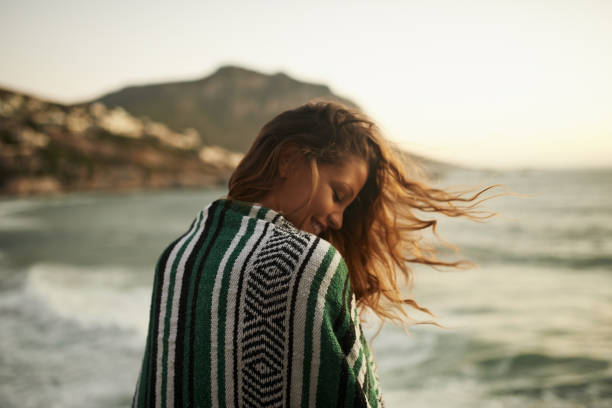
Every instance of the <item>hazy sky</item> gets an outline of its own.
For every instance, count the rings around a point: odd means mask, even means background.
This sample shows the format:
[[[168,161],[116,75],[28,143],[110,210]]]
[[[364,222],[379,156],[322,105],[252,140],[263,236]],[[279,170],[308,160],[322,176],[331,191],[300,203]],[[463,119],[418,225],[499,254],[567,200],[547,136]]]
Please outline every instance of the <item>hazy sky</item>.
[[[202,78],[224,64],[234,64],[268,73],[282,71],[297,79],[328,84],[334,92],[354,100],[382,126],[387,136],[409,150],[455,163],[491,167],[591,167],[612,166],[612,1],[563,0],[405,1],[183,1],[106,1],[0,0],[0,86],[30,93],[61,102],[82,101],[128,85]]]

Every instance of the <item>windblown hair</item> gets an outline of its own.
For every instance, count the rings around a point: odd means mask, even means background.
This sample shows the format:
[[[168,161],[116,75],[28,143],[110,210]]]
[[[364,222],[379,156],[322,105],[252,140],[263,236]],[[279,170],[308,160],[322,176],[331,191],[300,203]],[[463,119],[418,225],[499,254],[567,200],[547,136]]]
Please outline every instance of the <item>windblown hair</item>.
[[[296,143],[310,164],[313,180],[310,203],[318,182],[317,164],[338,164],[349,155],[355,155],[365,160],[368,166],[368,176],[364,186],[355,199],[345,210],[341,229],[330,231],[326,238],[337,248],[346,261],[357,304],[360,309],[367,307],[383,320],[391,320],[396,323],[431,324],[444,327],[433,321],[420,321],[413,319],[405,312],[404,304],[436,317],[433,313],[410,298],[403,298],[402,287],[412,288],[413,274],[410,263],[463,268],[474,266],[472,262],[464,260],[445,262],[436,258],[434,247],[422,242],[421,230],[431,227],[434,234],[448,247],[457,248],[443,240],[436,232],[437,221],[418,218],[414,211],[434,212],[453,217],[463,216],[477,221],[497,215],[477,216],[476,205],[492,197],[464,206],[453,203],[472,202],[487,190],[501,185],[490,186],[469,197],[462,197],[466,192],[449,192],[429,186],[423,168],[409,157],[400,158],[372,120],[362,113],[334,102],[312,102],[280,114],[263,126],[251,147],[230,178],[228,198],[258,203],[279,181],[279,161],[282,148],[288,143]]]

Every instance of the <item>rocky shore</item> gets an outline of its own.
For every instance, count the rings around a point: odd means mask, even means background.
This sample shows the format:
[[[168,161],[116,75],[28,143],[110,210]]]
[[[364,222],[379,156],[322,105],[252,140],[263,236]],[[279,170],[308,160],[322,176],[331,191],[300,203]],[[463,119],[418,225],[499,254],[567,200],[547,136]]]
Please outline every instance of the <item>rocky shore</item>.
[[[43,100],[17,92],[0,89],[0,195],[21,195],[59,193],[74,191],[115,191],[180,187],[206,187],[223,185],[243,155],[217,146],[203,145],[197,131],[190,128],[178,132],[145,117],[139,118],[133,116],[120,107],[108,108],[100,102],[75,106],[68,106]]]

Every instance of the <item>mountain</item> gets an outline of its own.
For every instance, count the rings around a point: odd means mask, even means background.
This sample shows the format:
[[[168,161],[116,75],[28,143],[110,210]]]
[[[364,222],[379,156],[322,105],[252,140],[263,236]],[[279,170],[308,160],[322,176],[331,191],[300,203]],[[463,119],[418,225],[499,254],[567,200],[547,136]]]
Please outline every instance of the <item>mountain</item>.
[[[229,150],[245,153],[263,125],[272,118],[284,110],[290,109],[317,98],[341,102],[349,107],[358,108],[356,103],[334,94],[328,86],[303,82],[292,78],[283,73],[268,75],[236,66],[223,66],[210,75],[198,80],[135,86],[130,86],[115,92],[109,93],[94,100],[111,107],[121,107],[135,116],[149,118],[164,123],[174,129],[195,129],[199,134],[203,144],[217,145]],[[423,165],[429,177],[435,179],[459,167],[452,164],[445,163],[396,149],[401,156],[415,161]]]
[[[335,100],[351,107],[358,107],[352,102],[334,95],[327,86],[300,82],[284,74],[268,75],[237,67],[225,66],[202,80],[130,87],[104,96],[94,101],[70,105],[64,105],[6,89],[0,89],[0,194],[23,194],[94,190],[122,190],[176,187],[201,187],[224,185],[263,124],[282,111],[316,98]],[[434,180],[459,167],[395,149],[405,161],[408,174]],[[425,174],[410,163],[422,164]]]
[[[105,190],[109,191],[177,187],[202,187],[226,184],[230,174],[243,155],[215,146],[202,146],[198,133],[192,129],[186,129],[181,133],[175,132],[162,123],[134,117],[119,107],[109,109],[101,103],[84,104],[69,106],[47,101],[21,93],[0,88],[0,194],[24,194],[95,190]]]
[[[246,152],[262,126],[268,121],[282,111],[295,107],[315,98],[321,98],[340,102],[351,107],[358,107],[353,102],[333,94],[327,86],[302,82],[294,79],[283,73],[269,75],[234,66],[223,66],[211,75],[198,80],[138,86],[132,86],[104,95],[91,102],[101,102],[109,107],[120,106],[135,117],[146,117],[165,124],[172,129],[182,130],[193,127],[199,134],[203,144],[218,145],[232,151]]]

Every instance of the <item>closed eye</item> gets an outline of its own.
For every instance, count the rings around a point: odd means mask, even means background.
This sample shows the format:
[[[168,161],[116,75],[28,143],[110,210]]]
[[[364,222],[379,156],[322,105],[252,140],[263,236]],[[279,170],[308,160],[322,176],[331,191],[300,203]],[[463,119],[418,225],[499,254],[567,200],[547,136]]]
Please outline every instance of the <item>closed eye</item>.
[[[341,200],[338,195],[336,191],[334,189],[333,192],[333,197],[334,201],[338,202],[342,201]]]

